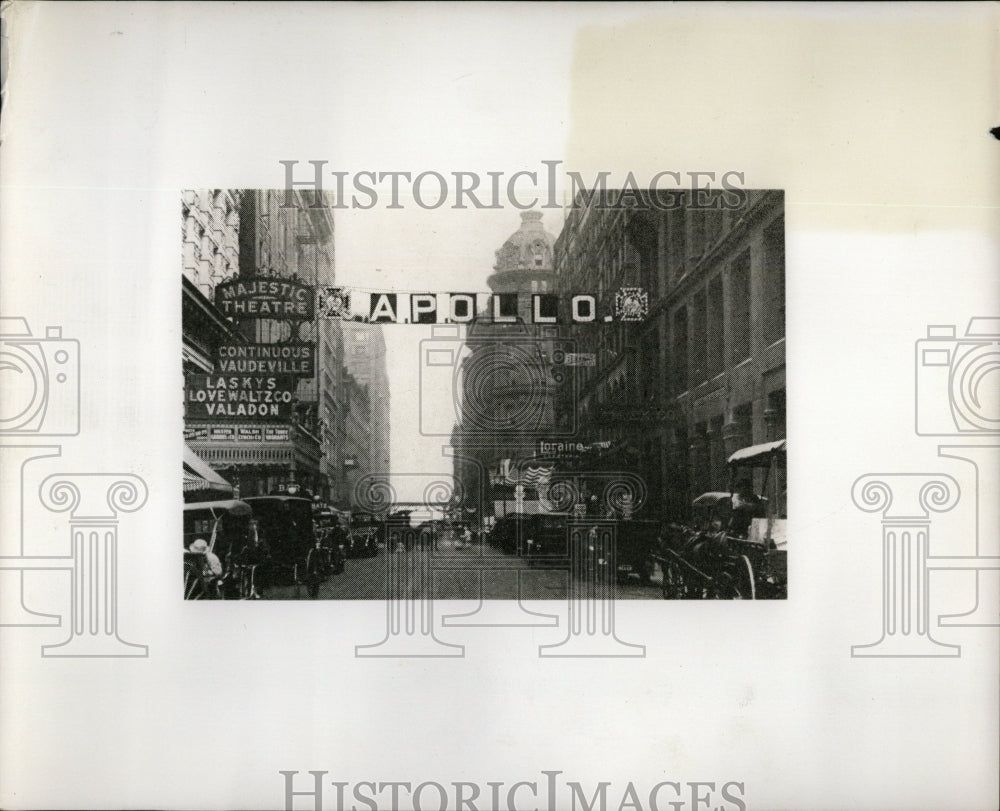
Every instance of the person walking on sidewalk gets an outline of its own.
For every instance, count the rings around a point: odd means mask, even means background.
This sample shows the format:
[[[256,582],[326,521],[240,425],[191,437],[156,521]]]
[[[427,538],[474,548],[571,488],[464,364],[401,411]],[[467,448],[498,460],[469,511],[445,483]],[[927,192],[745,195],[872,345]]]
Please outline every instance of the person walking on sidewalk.
[[[322,538],[317,536],[314,547],[310,549],[307,555],[305,567],[306,571],[306,581],[308,594],[311,599],[317,599],[320,586],[327,576],[327,552],[322,545]]]

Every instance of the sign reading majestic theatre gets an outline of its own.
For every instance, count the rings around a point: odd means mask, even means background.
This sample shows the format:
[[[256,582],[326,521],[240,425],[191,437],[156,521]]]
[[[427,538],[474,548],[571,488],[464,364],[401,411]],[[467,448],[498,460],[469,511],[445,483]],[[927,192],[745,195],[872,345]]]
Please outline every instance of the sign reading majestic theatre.
[[[315,307],[313,288],[297,280],[260,278],[245,280],[235,279],[219,283],[215,288],[215,305],[224,316],[238,318],[263,318],[313,320]]]

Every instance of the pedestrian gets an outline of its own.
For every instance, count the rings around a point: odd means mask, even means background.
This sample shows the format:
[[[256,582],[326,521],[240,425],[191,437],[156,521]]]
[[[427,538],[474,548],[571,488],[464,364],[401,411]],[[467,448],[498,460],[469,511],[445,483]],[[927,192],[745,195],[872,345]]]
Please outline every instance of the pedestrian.
[[[307,555],[305,564],[307,589],[310,598],[317,599],[321,583],[326,579],[327,571],[327,553],[322,544],[322,538],[317,536],[314,547],[310,549]]]
[[[736,493],[731,497],[732,510],[728,524],[730,534],[742,537],[747,537],[753,518],[762,517],[761,507],[763,503],[753,491],[752,480],[743,478],[738,484]]]
[[[190,569],[197,579],[197,584],[191,594],[200,593],[204,598],[213,599],[221,596],[220,581],[223,572],[223,568],[219,559],[209,548],[208,542],[201,538],[197,538],[189,545],[187,552],[191,554],[185,556],[187,562],[191,563]]]
[[[249,593],[249,599],[262,599],[269,584],[269,571],[271,563],[271,555],[270,548],[259,530],[259,523],[255,518],[249,522],[249,544],[245,546],[240,556],[240,563],[249,567],[251,571]]]
[[[326,539],[326,543],[329,549],[330,558],[334,574],[339,574],[343,572],[346,565],[347,550],[351,547],[351,538],[347,529],[342,523],[340,516],[333,516]]]
[[[189,550],[193,553],[200,554],[204,556],[206,574],[217,578],[222,576],[223,568],[220,560],[209,547],[208,542],[201,538],[198,538],[190,545]]]

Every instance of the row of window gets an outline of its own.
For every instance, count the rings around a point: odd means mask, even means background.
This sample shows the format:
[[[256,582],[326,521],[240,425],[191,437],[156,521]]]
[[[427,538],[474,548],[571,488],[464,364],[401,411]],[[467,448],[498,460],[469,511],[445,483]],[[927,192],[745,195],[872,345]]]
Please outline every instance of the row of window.
[[[765,233],[758,273],[753,273],[750,248],[737,256],[724,271],[712,277],[692,294],[685,303],[673,311],[671,318],[671,385],[673,394],[679,394],[746,360],[758,349],[770,345],[785,336],[784,229],[780,217]]]

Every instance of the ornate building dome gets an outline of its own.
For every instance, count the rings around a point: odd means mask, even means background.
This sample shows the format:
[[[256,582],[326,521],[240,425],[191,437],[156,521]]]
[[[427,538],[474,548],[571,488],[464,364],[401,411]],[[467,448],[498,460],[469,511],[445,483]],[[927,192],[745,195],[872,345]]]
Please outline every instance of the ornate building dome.
[[[496,262],[493,269],[499,273],[513,271],[530,271],[551,272],[553,268],[553,255],[554,237],[546,231],[541,221],[543,214],[538,211],[525,211],[520,214],[522,222],[519,229],[512,234],[496,252]]]

